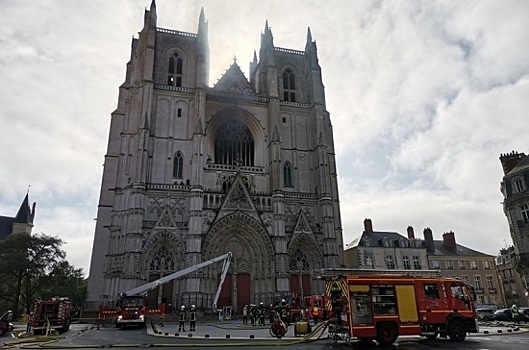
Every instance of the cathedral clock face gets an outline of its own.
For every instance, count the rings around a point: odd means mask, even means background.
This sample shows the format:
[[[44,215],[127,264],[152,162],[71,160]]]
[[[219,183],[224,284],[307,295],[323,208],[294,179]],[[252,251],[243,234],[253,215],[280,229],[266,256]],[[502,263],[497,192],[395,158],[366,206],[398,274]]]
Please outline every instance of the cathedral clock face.
[[[301,153],[299,156],[299,159],[303,161],[307,159],[307,155],[305,153]]]

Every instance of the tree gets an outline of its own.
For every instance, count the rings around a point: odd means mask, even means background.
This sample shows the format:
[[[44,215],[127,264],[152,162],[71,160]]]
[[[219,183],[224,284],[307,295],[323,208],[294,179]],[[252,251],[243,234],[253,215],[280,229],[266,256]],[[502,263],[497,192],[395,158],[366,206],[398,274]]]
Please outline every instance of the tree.
[[[62,297],[67,296],[72,302],[72,310],[80,310],[82,305],[86,299],[87,293],[87,284],[81,268],[77,269],[66,261],[62,261],[55,264],[47,280],[47,286],[41,291],[40,296],[43,298],[50,298],[56,296]]]
[[[64,261],[66,254],[61,248],[63,241],[57,238],[43,234],[32,235],[25,233],[10,234],[6,239],[0,241],[0,292],[1,290],[0,298],[4,301],[7,306],[12,307],[15,319],[22,307],[26,313],[29,313],[33,302],[41,291],[46,288],[49,281],[48,277],[56,263]]]

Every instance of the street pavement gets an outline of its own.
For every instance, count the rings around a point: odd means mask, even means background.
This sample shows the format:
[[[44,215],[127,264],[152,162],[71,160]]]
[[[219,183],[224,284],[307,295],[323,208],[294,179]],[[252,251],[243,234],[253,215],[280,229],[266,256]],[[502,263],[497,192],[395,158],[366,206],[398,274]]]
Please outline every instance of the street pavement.
[[[185,332],[178,332],[178,323],[171,322],[162,324],[158,323],[148,324],[145,330],[146,336],[151,338],[153,343],[169,343],[175,341],[198,341],[202,344],[206,344],[210,339],[212,344],[222,339],[225,345],[226,340],[246,344],[292,345],[299,344],[307,340],[326,339],[330,337],[327,329],[320,324],[311,326],[312,332],[308,334],[294,335],[294,324],[290,325],[284,337],[278,338],[271,335],[268,323],[264,326],[243,325],[241,321],[237,320],[217,321],[197,322],[196,331],[190,333],[188,324],[186,324]],[[496,335],[505,336],[528,332],[529,325],[518,325],[510,323],[489,323],[480,325],[480,332],[468,334],[470,338]],[[23,323],[16,323],[13,335],[6,335],[0,339],[0,349],[4,343],[6,344],[26,343],[38,340],[31,335],[24,335],[26,328]],[[86,329],[95,329],[95,325],[86,324]],[[69,344],[77,344],[74,334]],[[413,339],[418,337],[399,337],[404,342],[406,338]],[[70,339],[70,331],[65,335]],[[16,339],[17,335],[21,335],[21,339]],[[77,327],[83,327],[80,323]]]
[[[192,332],[189,331],[189,325],[186,325],[185,331],[178,332],[178,323],[155,324],[147,327],[147,334],[153,336],[159,337],[209,339],[234,339],[241,340],[254,339],[278,341],[292,342],[297,340],[302,341],[306,337],[314,340],[317,338],[323,339],[329,337],[328,329],[320,325],[311,325],[312,332],[308,334],[299,334],[296,336],[294,330],[294,324],[290,324],[287,332],[284,337],[278,338],[271,335],[269,330],[270,326],[268,323],[264,326],[243,325],[241,321],[231,320],[226,321],[197,322],[196,331]],[[493,322],[495,323],[481,323],[479,333],[469,333],[468,336],[501,335],[529,332],[529,325],[523,324]]]

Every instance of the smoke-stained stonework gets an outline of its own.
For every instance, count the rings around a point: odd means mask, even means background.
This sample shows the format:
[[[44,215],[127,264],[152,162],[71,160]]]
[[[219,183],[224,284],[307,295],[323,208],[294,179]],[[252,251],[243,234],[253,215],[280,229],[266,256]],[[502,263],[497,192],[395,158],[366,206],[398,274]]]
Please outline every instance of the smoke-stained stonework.
[[[271,30],[266,22],[259,52],[250,63],[250,80],[246,78],[235,61],[213,88],[208,86],[209,64],[208,25],[202,10],[196,34],[158,28],[155,1],[144,16],[144,27],[132,43],[131,58],[127,65],[126,81],[120,86],[118,106],[112,115],[100,197],[88,287],[88,308],[116,299],[119,293],[206,260],[231,251],[234,257],[218,302],[219,306],[232,305],[237,311],[245,304],[263,302],[268,305],[280,298],[323,292],[323,284],[312,276],[312,270],[325,267],[338,267],[343,265],[343,247],[332,127],[325,103],[324,90],[316,47],[309,29],[304,51],[274,47]],[[149,300],[153,303],[165,302],[174,306],[195,304],[200,308],[210,308],[219,278],[220,266],[214,265],[150,291]]]

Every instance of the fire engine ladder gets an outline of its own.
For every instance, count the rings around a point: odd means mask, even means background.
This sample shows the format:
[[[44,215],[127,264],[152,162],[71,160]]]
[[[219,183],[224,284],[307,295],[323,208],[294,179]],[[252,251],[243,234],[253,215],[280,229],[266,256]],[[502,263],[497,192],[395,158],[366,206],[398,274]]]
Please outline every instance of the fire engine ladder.
[[[216,306],[222,287],[224,281],[232,258],[232,253],[229,252],[220,256],[192,266],[163,277],[159,279],[131,289],[124,293],[126,295],[139,295],[144,294],[157,287],[173,280],[184,276],[215,263],[223,260],[223,265],[219,285],[216,292],[213,303],[213,310],[216,311]]]
[[[347,268],[323,268],[319,269],[313,270],[314,277],[321,279],[325,279],[335,277],[353,275],[388,275],[399,276],[422,277],[441,277],[441,270],[408,270],[386,269],[369,269]]]

